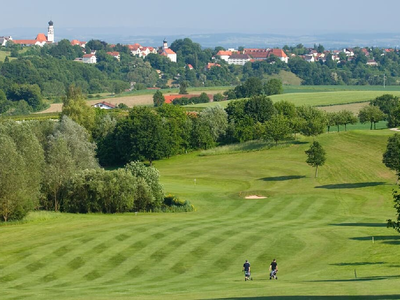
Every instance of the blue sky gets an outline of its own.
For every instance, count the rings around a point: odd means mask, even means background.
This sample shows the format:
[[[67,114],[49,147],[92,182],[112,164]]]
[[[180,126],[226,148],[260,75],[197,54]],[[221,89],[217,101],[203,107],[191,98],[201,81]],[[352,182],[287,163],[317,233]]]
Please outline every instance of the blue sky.
[[[60,27],[64,29],[85,27],[90,28],[116,28],[121,27],[130,29],[137,34],[141,31],[145,34],[183,34],[206,33],[225,33],[230,32],[247,33],[306,34],[315,34],[337,32],[365,33],[392,32],[400,32],[398,21],[398,14],[400,10],[400,0],[383,0],[379,1],[363,0],[344,1],[340,0],[331,1],[297,0],[258,0],[246,1],[204,0],[200,1],[180,0],[153,0],[83,1],[71,0],[67,1],[29,0],[7,1],[7,8],[0,19],[0,35],[7,35],[6,29],[15,28],[42,28],[44,33],[47,29],[47,23],[51,18],[54,22],[55,30]]]

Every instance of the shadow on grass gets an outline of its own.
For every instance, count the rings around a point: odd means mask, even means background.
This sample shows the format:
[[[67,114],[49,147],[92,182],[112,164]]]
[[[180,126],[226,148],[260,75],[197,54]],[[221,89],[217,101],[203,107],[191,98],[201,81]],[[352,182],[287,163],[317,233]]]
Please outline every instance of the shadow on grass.
[[[339,223],[335,224],[329,224],[332,226],[346,226],[353,227],[351,226],[358,227],[387,227],[387,224],[385,223]]]
[[[321,299],[341,299],[360,300],[364,299],[371,300],[397,299],[400,299],[400,294],[395,295],[366,295],[358,296],[336,295],[325,295],[313,296],[309,295],[289,296],[269,296],[261,297],[263,296],[257,297],[238,297],[216,298],[212,298],[214,300],[246,300],[244,299],[253,300],[260,300],[264,299],[275,300],[304,300],[308,299],[312,300]]]
[[[348,183],[338,184],[324,185],[315,187],[315,188],[324,189],[351,189],[360,188],[371,187],[375,186],[386,185],[386,183],[384,182],[365,182],[361,183]]]
[[[400,235],[394,235],[392,236],[373,236],[373,240],[376,241],[380,241],[385,244],[394,245],[400,245]],[[372,240],[372,236],[368,236],[364,237],[356,237],[350,238],[351,240],[362,241],[370,241]]]
[[[339,263],[331,264],[329,265],[338,266],[356,266],[373,265],[378,265],[387,264],[384,262],[356,262],[352,263]]]
[[[295,180],[299,179],[306,178],[306,176],[294,175],[290,176],[285,176],[269,177],[261,178],[258,180],[267,181],[271,181],[269,182],[278,181],[282,181]]]
[[[396,279],[400,278],[400,275],[392,275],[388,276],[372,276],[356,278],[345,279],[341,279],[323,280],[318,280],[306,281],[309,282],[349,282],[368,281],[373,281],[391,279]]]

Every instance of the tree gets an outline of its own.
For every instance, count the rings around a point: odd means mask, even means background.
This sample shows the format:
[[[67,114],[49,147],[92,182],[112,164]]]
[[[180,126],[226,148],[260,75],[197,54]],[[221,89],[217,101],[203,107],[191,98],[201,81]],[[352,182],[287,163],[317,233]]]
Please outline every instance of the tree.
[[[133,160],[148,160],[151,165],[154,160],[166,157],[167,139],[166,140],[167,130],[163,125],[162,118],[154,110],[148,107],[133,107],[127,119],[118,120],[115,130],[115,134],[116,146],[121,157],[122,163],[127,163]]]
[[[81,170],[98,168],[98,164],[95,155],[96,146],[89,141],[89,136],[86,130],[81,126],[64,115],[52,134],[48,137],[48,146],[46,150],[45,184],[44,189],[47,195],[47,199],[52,202],[45,202],[46,207],[54,208],[55,211],[59,210],[60,206],[59,200],[60,192],[64,184],[71,178],[73,174]]]
[[[335,126],[336,124],[336,114],[338,113],[332,112],[327,112],[326,115],[326,123],[328,131],[328,133],[330,132],[330,128],[331,126]]]
[[[295,118],[297,114],[296,110],[296,106],[291,102],[283,100],[277,102],[276,103],[275,101],[274,106],[278,114],[282,114],[283,115],[289,119]]]
[[[290,124],[288,120],[284,115],[280,114],[275,114],[277,115],[273,115],[269,121],[265,122],[265,131],[266,139],[272,139],[276,144],[277,145],[279,141],[284,139],[291,135],[291,129]]]
[[[244,113],[252,118],[255,122],[259,122],[262,123],[270,119],[276,112],[275,108],[271,99],[268,97],[264,95],[259,95],[257,96],[253,96],[248,100],[244,100],[246,101],[244,107]]]
[[[76,87],[72,85],[69,88],[66,96],[63,101],[63,105],[61,115],[62,116],[66,115],[75,122],[85,127],[90,133],[94,127],[95,123],[95,110],[87,104],[83,97],[81,89]]]
[[[265,85],[264,88],[266,95],[270,96],[271,95],[281,94],[283,93],[283,89],[281,80],[273,78],[274,79],[270,79]]]
[[[213,101],[215,102],[219,102],[224,100],[226,98],[220,93],[218,93],[213,96]]]
[[[383,155],[383,162],[385,166],[392,170],[396,171],[397,179],[396,184],[398,184],[400,177],[400,135],[396,133],[393,136],[389,137],[387,145],[386,150]]]
[[[360,122],[364,124],[364,123],[369,122],[371,123],[370,128],[372,130],[374,124],[374,129],[376,129],[376,123],[385,119],[386,115],[376,106],[366,106],[360,110],[358,117],[359,117]]]
[[[155,94],[153,95],[153,99],[154,107],[158,107],[163,105],[165,102],[165,98],[160,90],[157,90]]]
[[[305,121],[301,123],[304,125],[300,128],[300,132],[306,136],[316,136],[324,132],[325,127],[326,123],[326,119],[324,114],[322,111],[310,106],[305,105],[297,108],[297,116]]]
[[[315,141],[312,144],[309,149],[304,152],[307,154],[307,158],[306,162],[311,166],[316,168],[315,171],[315,178],[317,178],[318,174],[318,167],[324,165],[324,164],[326,160],[326,153],[319,142]]]
[[[25,168],[23,157],[17,152],[17,147],[13,141],[8,135],[0,134],[0,180],[1,183],[0,188],[0,217],[6,222],[12,219],[20,219],[26,214],[26,210],[24,208],[28,196],[26,192],[26,187],[24,170]]]
[[[388,127],[395,127],[399,125],[400,125],[400,115],[398,114],[399,110],[399,98],[396,96],[389,94],[385,94],[381,96],[376,98],[370,102],[371,107],[372,106],[376,106],[385,114],[386,114],[388,122]]]
[[[188,82],[186,81],[181,81],[180,83],[179,94],[188,94],[187,90],[188,84]]]
[[[397,220],[393,221],[392,219],[388,219],[387,222],[387,226],[393,228],[398,232],[400,233],[400,193],[399,195],[398,191],[393,191],[394,208],[396,209],[397,215]]]
[[[341,110],[343,111],[339,111],[340,118],[342,123],[345,127],[345,131],[347,131],[347,124],[355,124],[358,122],[358,118],[354,115],[354,113],[348,110]]]

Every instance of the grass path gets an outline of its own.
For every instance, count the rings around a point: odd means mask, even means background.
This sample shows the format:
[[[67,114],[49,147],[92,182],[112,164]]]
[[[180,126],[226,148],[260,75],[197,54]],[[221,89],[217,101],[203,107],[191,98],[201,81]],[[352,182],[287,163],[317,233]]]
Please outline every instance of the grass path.
[[[376,295],[375,299],[400,299],[400,259],[398,255],[400,236],[385,226],[385,220],[393,216],[391,193],[396,176],[381,163],[381,157],[387,138],[394,133],[388,130],[374,131],[357,131],[325,134],[317,138],[327,151],[328,161],[321,169],[319,178],[313,178],[313,169],[306,164],[304,151],[309,147],[310,140],[304,139],[289,147],[255,152],[201,156],[194,153],[156,162],[166,190],[192,202],[197,208],[197,212],[173,214],[75,215],[48,213],[35,213],[27,223],[0,226],[0,299],[260,299],[267,296],[275,296],[279,299],[314,299],[328,295],[338,297]],[[272,258],[277,258],[279,266],[279,280],[268,281],[267,269]],[[251,262],[254,281],[245,282],[240,268],[246,258]],[[243,195],[261,193],[266,199],[246,200]]]

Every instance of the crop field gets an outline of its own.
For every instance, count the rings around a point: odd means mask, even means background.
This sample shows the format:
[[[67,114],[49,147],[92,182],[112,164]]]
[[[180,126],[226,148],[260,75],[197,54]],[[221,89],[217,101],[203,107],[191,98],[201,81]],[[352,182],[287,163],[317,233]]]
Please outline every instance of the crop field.
[[[317,138],[327,152],[327,163],[319,169],[319,178],[314,178],[314,169],[306,164],[305,150],[309,148],[311,139],[301,137],[293,143],[281,145],[268,150],[252,151],[243,147],[242,151],[191,153],[156,162],[165,190],[191,202],[196,208],[196,212],[162,214],[148,213],[107,215],[95,214],[83,215],[37,212],[31,213],[23,223],[0,225],[0,299],[265,299],[316,299],[328,297],[332,299],[400,299],[400,235],[393,230],[386,228],[386,219],[396,217],[391,194],[396,182],[395,174],[382,164],[382,156],[388,137],[395,133],[388,130],[365,130],[324,134]],[[273,258],[277,259],[279,269],[278,280],[268,280],[268,266]],[[245,282],[241,268],[247,258],[251,264],[253,281]],[[261,199],[246,199],[246,196],[266,197]]]

